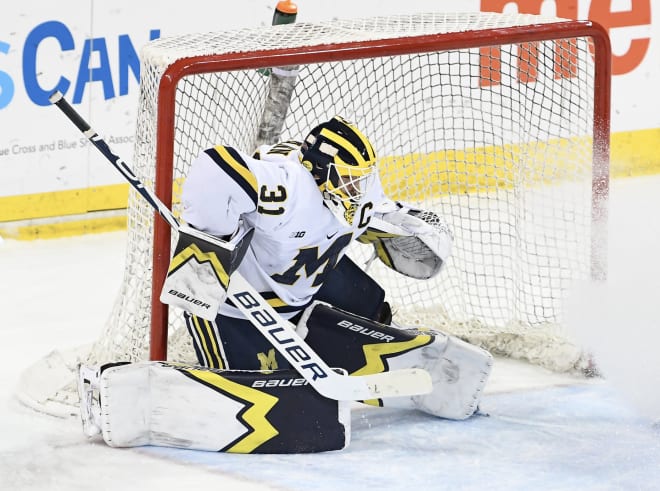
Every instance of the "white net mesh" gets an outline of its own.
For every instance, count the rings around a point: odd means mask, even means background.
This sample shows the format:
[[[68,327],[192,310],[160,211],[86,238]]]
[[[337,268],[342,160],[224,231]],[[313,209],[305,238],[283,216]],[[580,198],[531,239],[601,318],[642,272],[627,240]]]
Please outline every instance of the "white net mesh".
[[[252,152],[272,80],[256,69],[191,73],[177,83],[174,108],[158,106],[158,88],[163,73],[177,60],[188,57],[190,64],[217,55],[437,34],[477,32],[470,39],[488,39],[488,29],[498,28],[498,46],[480,47],[437,49],[420,53],[360,57],[352,60],[317,62],[291,57],[298,71],[280,139],[299,139],[318,123],[338,114],[357,124],[373,143],[379,156],[379,170],[388,195],[444,216],[456,235],[453,256],[436,280],[410,280],[375,262],[368,271],[384,285],[398,324],[439,327],[493,350],[560,370],[572,369],[581,358],[580,350],[571,344],[561,327],[562,290],[574,279],[591,275],[594,69],[589,38],[507,43],[505,28],[559,22],[537,16],[478,13],[416,15],[292,25],[165,38],[150,42],[142,52],[141,88],[134,160],[134,172],[148,187],[155,184],[157,111],[171,111],[175,122],[173,187],[175,213],[179,188],[190,162],[202,149],[221,143]],[[90,361],[140,360],[148,357],[151,298],[153,210],[133,191],[129,202],[129,236],[124,283],[102,337],[94,345],[88,357]],[[188,361],[194,357],[177,312],[170,312],[170,359]],[[349,253],[361,264],[372,254],[369,247],[356,244]]]

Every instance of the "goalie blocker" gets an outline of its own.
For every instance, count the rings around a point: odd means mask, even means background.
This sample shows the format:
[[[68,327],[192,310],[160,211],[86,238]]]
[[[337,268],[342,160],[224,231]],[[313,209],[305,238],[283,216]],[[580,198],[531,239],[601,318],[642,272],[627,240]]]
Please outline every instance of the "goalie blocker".
[[[237,269],[247,249],[254,230],[240,230],[229,242],[210,235],[181,223],[178,229],[178,238],[174,253],[171,259],[167,275],[160,296],[161,302],[180,308],[206,320],[214,320],[220,306],[226,299],[228,286],[231,274]]]
[[[279,370],[268,372],[221,370],[163,362],[111,363],[95,369],[81,366],[79,372],[80,406],[84,432],[89,436],[101,434],[104,441],[111,447],[132,447],[146,445],[235,453],[306,453],[344,449],[348,444],[350,433],[350,402],[327,399],[318,394],[299,374],[292,370]]]

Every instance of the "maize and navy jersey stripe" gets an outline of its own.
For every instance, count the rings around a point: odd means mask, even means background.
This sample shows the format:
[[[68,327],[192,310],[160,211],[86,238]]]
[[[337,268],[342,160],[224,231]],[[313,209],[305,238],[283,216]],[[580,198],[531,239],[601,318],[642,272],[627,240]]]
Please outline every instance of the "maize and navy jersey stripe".
[[[254,174],[250,170],[246,163],[236,150],[230,147],[219,145],[204,151],[227,175],[228,175],[238,184],[249,197],[256,207],[258,202],[257,180]]]

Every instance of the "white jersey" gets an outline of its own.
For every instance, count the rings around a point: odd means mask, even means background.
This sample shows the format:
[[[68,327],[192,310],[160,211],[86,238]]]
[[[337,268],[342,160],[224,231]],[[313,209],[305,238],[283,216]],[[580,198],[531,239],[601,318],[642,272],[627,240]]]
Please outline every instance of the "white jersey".
[[[384,196],[380,181],[376,178],[356,214],[352,226],[343,225],[326,206],[315,181],[299,160],[299,144],[295,142],[285,142],[270,146],[262,146],[258,153],[259,158],[253,158],[231,147],[219,146],[204,151],[193,163],[183,188],[183,219],[195,228],[217,236],[226,236],[236,231],[239,226],[255,229],[248,251],[237,270],[256,288],[273,307],[286,317],[290,317],[310,303],[326,277],[344,254],[350,242],[362,234],[375,211],[391,209],[393,202]],[[220,307],[220,313],[234,317],[243,317],[229,302]]]

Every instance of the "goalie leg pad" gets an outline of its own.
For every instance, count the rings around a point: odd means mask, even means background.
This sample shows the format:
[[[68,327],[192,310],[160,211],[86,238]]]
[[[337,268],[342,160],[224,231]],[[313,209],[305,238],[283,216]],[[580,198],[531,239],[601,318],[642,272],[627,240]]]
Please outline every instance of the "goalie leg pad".
[[[272,372],[219,370],[160,362],[141,362],[98,369],[81,366],[81,412],[85,433],[89,435],[100,432],[105,442],[112,447],[132,447],[146,445],[238,453],[308,453],[343,449],[348,445],[350,434],[350,403],[323,398],[294,370],[280,370]]]
[[[403,398],[388,398],[375,401],[364,401],[370,404],[404,408],[414,408],[442,418],[461,420],[469,417],[476,411],[492,367],[492,356],[487,351],[435,330],[402,329],[384,325],[343,311],[328,305],[315,303],[306,310],[297,327],[299,334],[304,335],[307,342],[330,366],[339,366],[347,370],[349,374],[360,375],[369,374],[404,368],[422,368],[430,372],[433,382],[433,390],[430,394]]]
[[[445,343],[435,343],[419,353],[419,366],[428,370],[432,377],[434,390],[428,395],[412,396],[412,401],[417,408],[430,414],[441,417],[458,420],[466,419],[476,412],[485,386],[492,369],[493,359],[489,352],[453,336],[447,336],[437,331],[430,331],[438,339],[445,337]]]

